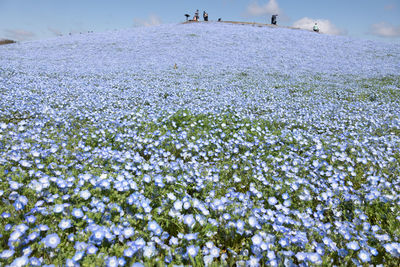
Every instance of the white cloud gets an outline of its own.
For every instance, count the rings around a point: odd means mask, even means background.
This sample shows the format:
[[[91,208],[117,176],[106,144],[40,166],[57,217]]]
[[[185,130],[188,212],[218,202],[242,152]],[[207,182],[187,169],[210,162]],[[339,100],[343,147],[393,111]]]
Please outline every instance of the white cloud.
[[[135,26],[153,26],[158,25],[162,23],[160,18],[158,16],[154,15],[150,15],[148,18],[144,19],[139,18],[135,18],[134,21]]]
[[[6,31],[5,29],[6,35],[7,37],[12,39],[14,40],[21,41],[30,39],[36,35],[32,32],[27,31],[19,29],[13,29],[15,30],[8,29]]]
[[[255,16],[259,16],[277,14],[281,14],[282,12],[276,0],[269,0],[267,4],[261,5],[256,1],[253,2],[248,5],[246,11],[246,15]]]
[[[316,22],[321,32],[322,33],[337,35],[345,34],[346,33],[338,28],[328,20],[326,19],[314,19],[306,17],[303,18],[299,20],[298,20],[293,23],[293,27],[298,28],[310,30],[312,30]]]
[[[378,23],[371,25],[370,29],[370,33],[381,37],[400,37],[400,26],[397,26],[397,27],[384,22],[379,22],[381,23]]]

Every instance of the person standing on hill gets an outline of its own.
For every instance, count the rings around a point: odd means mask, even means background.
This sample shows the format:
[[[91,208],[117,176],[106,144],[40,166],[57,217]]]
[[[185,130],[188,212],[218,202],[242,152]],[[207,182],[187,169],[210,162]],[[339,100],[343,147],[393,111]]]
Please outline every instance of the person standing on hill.
[[[203,17],[204,21],[208,21],[208,14],[205,10],[203,13]]]
[[[193,21],[194,20],[195,21],[199,21],[199,10],[196,10],[194,17]]]
[[[272,15],[271,19],[271,23],[272,25],[276,25],[277,23],[277,16],[279,15],[275,14],[273,15]]]
[[[319,28],[317,24],[316,22],[313,28],[314,33],[315,32],[319,32]]]

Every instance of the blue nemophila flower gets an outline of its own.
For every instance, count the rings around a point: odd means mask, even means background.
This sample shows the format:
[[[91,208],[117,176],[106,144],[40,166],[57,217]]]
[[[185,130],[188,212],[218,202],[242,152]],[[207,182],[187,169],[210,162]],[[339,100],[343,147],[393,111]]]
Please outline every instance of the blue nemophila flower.
[[[246,261],[246,265],[250,267],[256,267],[260,266],[259,262],[259,258],[253,256],[252,255],[248,261]]]
[[[84,199],[84,200],[88,200],[91,196],[91,194],[89,190],[84,190],[80,192],[80,197]]]
[[[28,198],[22,195],[18,196],[18,197],[14,203],[14,207],[16,211],[21,210],[26,206],[28,202]]]
[[[175,245],[175,246],[179,244],[179,239],[175,237],[172,236],[169,241],[169,243],[171,246]]]
[[[25,266],[29,263],[29,259],[28,256],[24,255],[24,256],[19,257],[14,260],[11,264],[11,266]]]
[[[148,223],[148,230],[152,232],[152,233],[156,235],[160,235],[162,233],[162,229],[161,226],[155,221],[153,220]]]
[[[104,239],[105,235],[105,231],[101,228],[97,228],[99,229],[94,230],[94,232],[93,232],[91,237],[92,237],[94,241],[99,242],[100,242]]]
[[[346,257],[348,254],[349,252],[345,249],[343,248],[338,250],[338,255],[341,257]]]
[[[26,224],[22,223],[23,224],[20,224],[15,227],[15,231],[18,231],[22,233],[25,233],[29,228]]]
[[[365,250],[360,250],[358,254],[359,259],[363,262],[369,262],[370,260],[370,253]]]
[[[123,234],[125,238],[129,238],[134,235],[135,232],[133,227],[126,227],[128,228],[124,228],[122,234]]]
[[[267,252],[267,256],[269,260],[274,260],[276,257],[275,252],[270,250]]]
[[[29,262],[31,266],[41,266],[43,262],[43,259],[38,258],[34,257],[30,257],[32,258],[29,258]]]
[[[128,257],[129,258],[134,257],[132,256],[136,253],[137,249],[132,249],[134,248],[130,247],[126,249],[125,249],[123,253],[124,257]]]
[[[72,226],[71,221],[72,220],[67,219],[63,219],[63,221],[62,219],[58,225],[59,228],[63,230],[70,228]]]
[[[1,217],[6,219],[7,218],[11,217],[11,214],[7,212],[3,212],[1,215]]]
[[[13,256],[15,252],[14,250],[3,250],[0,254],[0,258],[3,259],[7,259]]]
[[[25,216],[27,217],[25,218],[27,223],[31,224],[35,223],[36,219],[37,218],[33,215],[27,215],[29,216]]]
[[[279,244],[283,247],[285,247],[289,245],[289,239],[285,237],[279,240]]]
[[[400,257],[400,243],[392,242],[394,243],[387,243],[383,245],[383,246],[387,252],[394,256],[398,258]]]
[[[322,260],[320,255],[317,253],[308,253],[307,258],[311,263],[316,264],[322,264]]]
[[[269,197],[268,200],[269,205],[273,206],[277,204],[278,202],[278,200],[274,197]]]
[[[41,235],[37,232],[33,232],[29,234],[27,238],[29,241],[33,241]]]
[[[60,213],[64,211],[64,205],[62,204],[57,204],[56,206],[55,204],[53,211],[56,213]]]
[[[257,246],[261,245],[261,244],[263,240],[261,236],[257,234],[255,235],[251,238],[253,245]]]
[[[299,252],[295,255],[297,259],[297,260],[301,262],[301,261],[305,261],[307,258],[308,254],[304,252]]]
[[[346,244],[346,246],[347,248],[355,251],[359,250],[360,248],[359,244],[355,241],[353,241]]]
[[[59,245],[60,241],[60,240],[59,236],[55,233],[54,234],[50,234],[45,237],[42,241],[46,247],[53,248],[53,249],[57,247]]]
[[[174,206],[175,210],[179,211],[182,210],[183,203],[181,202],[183,201],[178,200],[174,202]]]
[[[73,257],[72,258],[73,261],[76,262],[80,261],[83,257],[85,254],[85,252],[83,251],[77,251]]]
[[[78,266],[78,264],[75,260],[71,259],[66,259],[66,267],[73,267]]]
[[[146,258],[151,258],[156,255],[156,249],[154,245],[148,245],[143,247],[143,256]]]
[[[92,255],[97,253],[98,249],[97,247],[93,245],[89,245],[87,248],[87,253],[88,255]]]
[[[196,240],[198,236],[198,233],[191,233],[184,235],[183,238],[189,241],[194,240]]]
[[[77,241],[74,246],[75,250],[79,251],[83,251],[86,250],[86,249],[88,245],[86,242],[83,242]]]
[[[199,247],[192,245],[191,245],[187,247],[187,251],[188,255],[192,257],[196,257],[199,251]]]
[[[188,226],[188,227],[193,228],[193,227],[196,222],[196,220],[194,218],[192,214],[188,214],[190,215],[185,215],[183,218],[184,223]]]
[[[20,241],[20,237],[24,234],[23,233],[19,231],[15,231],[10,234],[8,242],[11,243],[17,242]]]
[[[75,208],[71,211],[73,212],[71,213],[73,217],[78,218],[82,218],[84,215],[83,211],[79,208]]]

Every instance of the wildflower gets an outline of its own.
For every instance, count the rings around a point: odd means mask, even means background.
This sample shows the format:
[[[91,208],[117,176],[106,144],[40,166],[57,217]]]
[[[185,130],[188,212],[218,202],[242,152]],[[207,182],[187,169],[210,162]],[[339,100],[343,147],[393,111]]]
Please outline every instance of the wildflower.
[[[0,258],[3,259],[7,259],[14,255],[14,250],[3,250],[0,254]]]
[[[39,225],[38,226],[39,231],[43,231],[41,232],[45,231],[48,231],[50,228],[46,225],[41,224]]]
[[[60,239],[58,235],[54,233],[54,234],[47,235],[43,240],[45,246],[53,249],[57,247],[60,242]]]
[[[97,254],[95,253],[99,250],[98,249],[97,247],[93,245],[89,245],[87,248],[87,254],[91,255],[93,254]]]
[[[262,241],[262,237],[259,235],[257,234],[255,235],[251,238],[254,246],[255,244],[256,246],[260,245]]]
[[[245,263],[247,263],[247,266],[252,267],[256,267],[260,266],[259,261],[259,259],[253,256],[251,256],[249,260]]]
[[[184,237],[185,239],[189,241],[197,239],[198,233],[188,233],[190,234],[186,234]]]
[[[170,241],[169,239],[169,244],[172,245],[178,245],[179,243],[179,242],[178,238],[174,237],[171,237]]]
[[[85,190],[80,192],[80,198],[81,196],[84,200],[88,200],[91,196],[91,192],[90,194],[89,190]]]
[[[55,213],[59,213],[63,212],[64,208],[64,205],[62,204],[59,204],[55,205],[55,206],[53,210]]]
[[[62,219],[58,225],[59,228],[63,230],[70,228],[72,226],[71,224],[71,220],[67,219],[63,219],[63,221]]]
[[[287,238],[283,238],[279,240],[279,244],[283,247],[285,247],[289,244],[289,240]]]
[[[75,250],[80,251],[86,250],[86,249],[88,245],[88,244],[84,242],[78,242],[80,241],[76,242],[74,246]]]
[[[278,203],[278,200],[274,197],[269,197],[268,200],[269,205],[273,206]]]
[[[244,226],[245,225],[243,221],[239,219],[238,221],[237,219],[236,226],[236,227],[239,233],[243,232]]]
[[[359,259],[363,262],[369,262],[370,260],[370,253],[365,250],[360,250],[360,252],[358,254]]]
[[[44,260],[40,259],[39,259],[35,257],[31,257],[29,260],[30,265],[33,266],[40,266],[42,265],[42,261]]]
[[[74,216],[76,218],[82,218],[84,215],[81,209],[79,208],[74,208],[72,212],[72,216]]]
[[[66,259],[66,267],[72,267],[79,266],[77,262],[72,259]]]
[[[276,256],[274,251],[268,251],[267,254],[267,258],[268,256],[269,260],[273,260],[277,257]]]
[[[219,257],[220,253],[220,249],[214,246],[210,249],[210,255],[215,258]]]
[[[297,260],[299,261],[303,261],[307,259],[307,253],[302,252],[298,252],[296,255]]]
[[[183,203],[181,202],[183,201],[178,200],[174,202],[174,206],[175,210],[179,211],[182,210]]]
[[[22,235],[22,234],[24,234],[19,231],[15,231],[11,233],[8,241],[12,243],[15,242],[17,242]]]
[[[148,230],[152,232],[156,235],[160,235],[162,231],[162,229],[157,222],[153,220],[148,223]]]
[[[347,248],[355,251],[359,250],[360,246],[359,245],[356,241],[353,241],[346,244],[346,246]]]
[[[126,260],[124,258],[120,257],[119,259],[118,257],[118,265],[121,266],[125,266],[126,264]]]
[[[190,215],[185,215],[184,218],[184,223],[191,228],[193,227],[196,221],[195,220],[192,214],[188,214]]]
[[[108,259],[106,261],[106,266],[109,267],[117,267],[118,265],[118,260],[116,256],[111,256],[113,257],[108,257]]]
[[[101,228],[100,228],[96,230],[92,233],[92,239],[93,237],[94,241],[99,242],[101,242],[103,239],[105,235],[105,233],[103,229]]]
[[[135,232],[133,227],[127,227],[126,229],[125,227],[122,233],[123,234],[125,238],[129,238],[134,235]]]
[[[348,251],[345,249],[339,249],[338,251],[338,255],[341,257],[346,257],[348,255]]]
[[[143,256],[146,258],[150,258],[154,256],[156,251],[156,249],[154,245],[149,245],[151,246],[145,246],[143,249]]]
[[[35,223],[36,219],[36,217],[32,215],[28,215],[30,216],[26,216],[26,219],[27,223],[31,224]]]
[[[308,253],[307,257],[310,262],[311,260],[311,263],[316,264],[322,264],[322,260],[320,255],[317,253]]]
[[[82,251],[77,251],[73,257],[72,259],[75,263],[76,262],[80,261],[83,257],[85,253]]]
[[[24,256],[19,257],[14,260],[11,264],[11,266],[25,266],[29,263],[29,259],[28,256],[24,255]]]
[[[196,257],[197,253],[198,255],[199,247],[193,245],[189,245],[191,246],[187,247],[187,251],[188,255],[192,257]]]
[[[130,247],[126,249],[125,249],[123,253],[124,256],[130,258],[135,254],[136,250],[131,247]]]
[[[37,232],[33,232],[29,234],[27,238],[29,241],[32,241],[39,237],[39,233]]]

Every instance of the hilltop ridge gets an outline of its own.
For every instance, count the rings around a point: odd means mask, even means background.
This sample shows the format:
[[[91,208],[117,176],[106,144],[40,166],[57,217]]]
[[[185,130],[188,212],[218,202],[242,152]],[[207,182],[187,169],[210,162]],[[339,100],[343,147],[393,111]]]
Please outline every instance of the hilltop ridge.
[[[296,30],[302,30],[311,32],[315,32],[312,29],[308,30],[309,29],[304,29],[296,27],[287,26],[281,25],[276,25],[265,23],[251,22],[231,21],[226,21],[220,20],[222,21],[218,21],[218,23],[225,23],[237,25],[247,25],[261,27],[281,28],[291,29]],[[190,20],[182,23],[182,24],[199,23],[209,23],[213,21],[196,21]],[[323,31],[318,33],[322,33],[323,35]]]
[[[115,31],[56,37],[51,39],[22,42],[12,46],[3,46],[0,50],[0,65],[21,70],[37,71],[60,68],[67,72],[115,72],[146,71],[150,69],[161,72],[172,67],[176,64],[180,70],[188,70],[196,72],[209,71],[216,73],[232,70],[250,70],[254,72],[275,73],[296,76],[312,73],[320,73],[342,75],[357,75],[368,76],[383,73],[400,73],[400,66],[392,63],[400,60],[400,47],[394,44],[354,39],[347,36],[336,36],[305,31],[294,30],[282,27],[252,26],[257,24],[248,24],[242,25],[229,23],[209,22],[207,23],[167,24],[150,27],[141,27]]]

